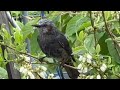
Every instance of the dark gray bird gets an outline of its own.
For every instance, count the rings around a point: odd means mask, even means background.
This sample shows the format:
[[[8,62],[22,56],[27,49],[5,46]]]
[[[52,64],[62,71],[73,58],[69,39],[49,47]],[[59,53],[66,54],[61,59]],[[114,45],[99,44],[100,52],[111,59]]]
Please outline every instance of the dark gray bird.
[[[64,35],[60,32],[52,21],[47,19],[42,19],[40,20],[38,25],[32,25],[38,28],[40,32],[40,34],[38,36],[37,40],[40,47],[43,52],[44,53],[45,53],[47,57],[51,57],[59,59],[63,64],[68,64],[66,65],[74,66],[72,60],[75,61],[75,60],[72,54],[72,50],[69,45],[68,41]],[[78,77],[79,73],[77,70],[67,67],[64,67],[66,71],[71,79],[76,79]]]

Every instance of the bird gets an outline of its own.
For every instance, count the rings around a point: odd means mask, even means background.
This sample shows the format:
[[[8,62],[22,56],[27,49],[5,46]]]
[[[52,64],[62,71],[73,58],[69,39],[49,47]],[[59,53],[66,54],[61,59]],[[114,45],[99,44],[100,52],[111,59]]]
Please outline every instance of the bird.
[[[73,55],[72,54],[72,50],[67,39],[63,33],[58,30],[58,29],[52,20],[47,19],[45,18],[46,19],[41,19],[38,24],[34,25],[31,25],[38,28],[39,32],[38,36],[37,37],[37,41],[42,51],[46,56],[47,57],[55,58],[61,62],[63,63],[61,64],[66,64],[72,66],[74,66],[73,62],[75,62],[75,59]],[[66,67],[64,66],[65,69],[68,75],[71,79],[78,79],[76,78],[80,75],[79,74],[78,70],[72,68]]]

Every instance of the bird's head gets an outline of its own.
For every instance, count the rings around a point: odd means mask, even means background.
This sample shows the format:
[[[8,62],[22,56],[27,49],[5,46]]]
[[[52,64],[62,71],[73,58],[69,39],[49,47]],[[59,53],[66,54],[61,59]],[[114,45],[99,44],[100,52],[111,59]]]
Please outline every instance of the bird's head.
[[[51,31],[55,29],[52,29],[56,26],[55,25],[51,20],[46,19],[42,19],[40,20],[38,25],[31,25],[33,26],[38,28],[38,29],[43,31],[43,33],[46,33]]]

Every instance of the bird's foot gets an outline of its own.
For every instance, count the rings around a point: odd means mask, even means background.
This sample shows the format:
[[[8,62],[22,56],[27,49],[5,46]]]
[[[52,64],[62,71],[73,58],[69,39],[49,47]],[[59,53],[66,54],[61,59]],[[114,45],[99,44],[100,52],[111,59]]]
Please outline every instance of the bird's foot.
[[[63,58],[60,62],[60,66],[63,66],[64,67],[65,62]]]

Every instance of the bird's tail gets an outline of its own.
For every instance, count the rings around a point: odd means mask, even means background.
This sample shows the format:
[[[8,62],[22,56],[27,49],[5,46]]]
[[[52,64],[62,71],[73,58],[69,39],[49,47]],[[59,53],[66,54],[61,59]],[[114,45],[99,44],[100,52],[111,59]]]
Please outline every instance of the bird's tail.
[[[77,79],[77,77],[78,77],[80,73],[79,74],[78,70],[72,68],[66,67],[64,67],[68,75],[71,79]],[[74,67],[73,63],[70,59],[68,63],[68,61],[64,63],[66,64]]]

